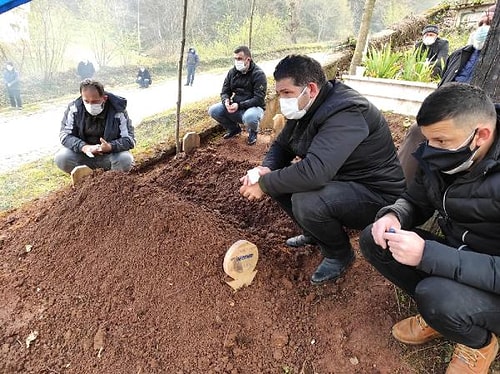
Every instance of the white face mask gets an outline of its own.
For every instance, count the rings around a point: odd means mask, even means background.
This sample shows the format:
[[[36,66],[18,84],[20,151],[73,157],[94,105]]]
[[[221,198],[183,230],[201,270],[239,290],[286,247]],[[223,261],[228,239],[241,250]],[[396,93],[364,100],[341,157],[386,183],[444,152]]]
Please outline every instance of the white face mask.
[[[10,71],[14,70],[13,69],[13,66],[8,65],[7,67],[6,65],[6,69]]]
[[[84,103],[85,108],[87,112],[93,116],[99,115],[104,109],[104,105],[105,103],[104,102],[100,104],[94,104]]]
[[[427,36],[423,37],[423,44],[427,46],[432,45],[436,40],[436,38],[431,36]]]
[[[298,97],[294,98],[279,98],[281,112],[287,119],[291,119],[295,120],[300,119],[306,114],[307,110],[312,102],[312,98],[309,102],[303,109],[299,109],[299,105],[298,100],[305,92],[308,87],[306,85]]]
[[[241,72],[246,70],[245,63],[244,61],[240,60],[235,60],[234,65],[237,70]]]

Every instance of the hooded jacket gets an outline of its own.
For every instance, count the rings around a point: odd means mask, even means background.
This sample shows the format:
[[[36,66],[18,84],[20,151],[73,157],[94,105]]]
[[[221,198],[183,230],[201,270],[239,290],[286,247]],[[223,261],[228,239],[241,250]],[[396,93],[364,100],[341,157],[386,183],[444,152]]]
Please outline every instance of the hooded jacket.
[[[272,172],[262,176],[259,181],[261,188],[271,196],[315,190],[324,187],[329,181],[344,181],[360,183],[374,191],[385,195],[400,196],[405,187],[404,176],[396,154],[396,150],[387,124],[380,111],[358,92],[338,81],[332,80],[325,84],[304,117],[299,120],[288,120],[284,128],[270,148],[263,162],[263,166],[269,167]],[[297,155],[301,158],[300,162],[290,163]]]
[[[108,92],[104,92],[108,97],[106,104],[106,114],[105,127],[103,137],[107,142],[111,144],[113,153],[127,151],[135,147],[134,129],[126,111],[127,100]],[[86,110],[81,97],[69,104],[65,112],[61,123],[60,134],[60,141],[63,146],[70,149],[75,152],[81,152],[82,147],[87,144],[84,133],[85,116]]]
[[[414,182],[405,194],[392,205],[379,210],[378,217],[393,211],[397,216],[403,229],[410,229],[423,223],[437,210],[440,218],[438,222],[444,236],[446,244],[426,240],[422,261],[417,268],[429,274],[447,278],[500,295],[500,142],[498,130],[500,129],[500,105],[497,104],[497,128],[496,139],[486,156],[467,172],[460,175],[450,184],[445,183],[439,171],[430,171],[422,161]]]
[[[239,109],[245,110],[252,107],[260,107],[265,110],[265,99],[267,91],[267,79],[265,73],[251,60],[247,71],[241,72],[234,67],[230,69],[224,81],[221,93],[221,101],[223,105],[226,99],[231,99],[233,103],[238,103]]]

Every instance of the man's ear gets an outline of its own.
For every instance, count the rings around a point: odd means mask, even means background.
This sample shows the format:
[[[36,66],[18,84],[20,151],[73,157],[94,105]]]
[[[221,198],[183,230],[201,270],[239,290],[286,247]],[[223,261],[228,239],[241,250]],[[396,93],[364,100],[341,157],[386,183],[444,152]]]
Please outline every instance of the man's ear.
[[[477,139],[476,143],[478,147],[490,141],[492,136],[494,135],[494,131],[489,127],[487,126],[483,126],[485,127],[479,127],[477,133]]]
[[[104,94],[106,95],[103,95],[104,102],[106,102],[108,99],[108,95]]]
[[[317,84],[318,83],[313,82],[309,82],[308,85],[310,92],[310,98],[314,98],[318,95],[320,90]]]

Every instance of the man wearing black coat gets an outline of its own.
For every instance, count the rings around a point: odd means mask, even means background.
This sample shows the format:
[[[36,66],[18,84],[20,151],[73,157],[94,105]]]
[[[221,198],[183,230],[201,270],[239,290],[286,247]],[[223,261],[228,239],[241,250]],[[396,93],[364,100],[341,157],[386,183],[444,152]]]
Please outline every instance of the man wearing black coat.
[[[247,145],[252,145],[256,143],[260,122],[264,114],[265,106],[265,98],[267,90],[267,79],[264,72],[253,62],[250,50],[245,46],[240,46],[234,50],[234,67],[229,70],[223,84],[222,91],[220,95],[221,101],[211,106],[207,113],[225,128],[226,132],[223,138],[228,140],[241,133],[240,123],[247,127],[248,135]]]
[[[319,62],[307,56],[291,55],[281,60],[275,68],[274,76],[282,114],[288,119],[285,126],[271,146],[262,164],[241,178],[242,186],[239,193],[250,200],[259,199],[265,194],[270,195],[301,228],[305,234],[287,240],[289,246],[297,247],[307,244],[318,244],[324,258],[310,279],[312,284],[321,284],[328,281],[334,281],[345,272],[354,260],[354,254],[346,228],[362,229],[371,222],[380,208],[395,201],[396,197],[404,191],[405,183],[389,128],[380,111],[356,91],[336,80],[328,81]]]
[[[414,152],[419,164],[415,179],[404,194],[392,205],[383,208],[377,214],[377,220],[360,235],[360,248],[367,260],[384,276],[407,293],[415,300],[419,314],[396,323],[391,331],[397,340],[407,344],[421,344],[441,336],[457,344],[446,374],[479,373],[486,374],[498,351],[498,343],[496,335],[500,334],[500,180],[500,146],[498,130],[500,110],[480,88],[461,83],[449,83],[440,87],[425,99],[417,115],[417,122],[427,140]],[[439,216],[438,222],[443,235],[437,236],[417,228],[436,212]]]

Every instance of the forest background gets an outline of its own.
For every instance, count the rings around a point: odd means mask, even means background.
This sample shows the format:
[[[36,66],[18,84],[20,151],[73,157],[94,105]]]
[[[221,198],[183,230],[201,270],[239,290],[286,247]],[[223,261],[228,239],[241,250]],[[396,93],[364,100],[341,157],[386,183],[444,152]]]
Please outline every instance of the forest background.
[[[156,78],[176,75],[182,28],[183,1],[145,0],[36,0],[0,16],[0,61],[12,61],[21,74],[25,103],[69,94],[77,90],[76,66],[81,59],[90,59],[98,69],[97,77],[106,77],[104,84],[111,85],[133,82],[138,66],[148,66]],[[200,70],[206,66],[227,68],[233,50],[236,46],[250,43],[254,56],[273,57],[289,50],[320,50],[352,42],[359,29],[365,0],[276,0],[271,2],[263,0],[241,1],[219,0],[192,0],[188,3],[186,45],[195,47],[201,59]],[[435,0],[377,0],[371,25],[371,32],[378,32],[399,21],[409,14],[418,14],[440,2]],[[3,94],[0,98],[0,107],[7,105]]]

